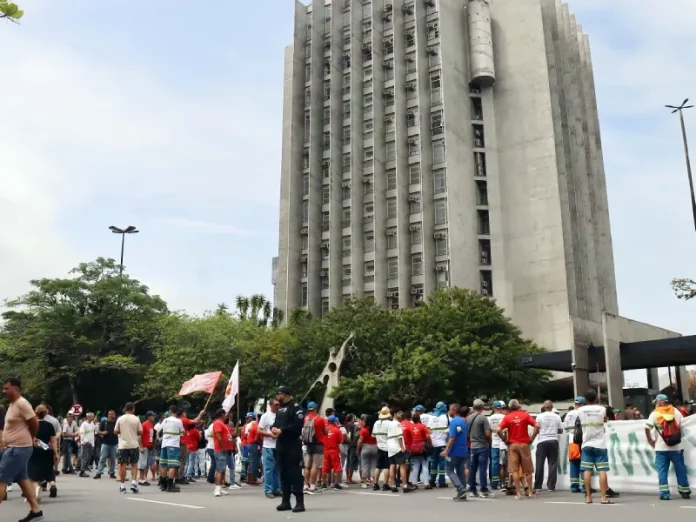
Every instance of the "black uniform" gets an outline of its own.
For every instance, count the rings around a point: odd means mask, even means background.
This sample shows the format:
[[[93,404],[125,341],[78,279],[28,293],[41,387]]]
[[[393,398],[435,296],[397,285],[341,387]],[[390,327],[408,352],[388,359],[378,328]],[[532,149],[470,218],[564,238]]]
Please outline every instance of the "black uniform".
[[[289,504],[291,493],[295,495],[298,505],[303,505],[303,489],[304,481],[302,473],[302,465],[303,457],[300,437],[304,423],[305,412],[300,405],[291,401],[280,406],[273,427],[283,431],[277,440],[276,450],[281,482],[283,504]]]

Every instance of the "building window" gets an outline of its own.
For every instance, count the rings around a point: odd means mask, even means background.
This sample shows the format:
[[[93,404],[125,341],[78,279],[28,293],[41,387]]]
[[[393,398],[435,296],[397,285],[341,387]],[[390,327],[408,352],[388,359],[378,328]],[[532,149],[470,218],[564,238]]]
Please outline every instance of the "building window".
[[[330,132],[324,132],[323,135],[323,150],[327,151],[328,150],[330,149],[331,141],[330,136]]]
[[[409,157],[415,156],[420,154],[420,152],[419,143],[417,138],[413,137],[414,138],[409,138],[408,143],[408,153]]]
[[[482,180],[475,180],[476,187],[476,191],[477,205],[482,206],[488,206],[487,182]]]
[[[363,3],[362,14],[363,12],[363,19],[370,19],[371,17],[372,11],[372,7],[371,2],[367,1]]]
[[[330,124],[330,108],[326,107],[325,107],[323,111],[323,124],[326,125]]]
[[[446,224],[448,222],[447,211],[447,199],[440,199],[435,201],[435,224],[438,225]]]
[[[306,45],[305,48],[305,58],[307,59],[311,58],[311,45]]]
[[[391,294],[388,298],[388,308],[392,310],[398,310],[399,308],[399,304],[398,289],[389,289],[389,293]]]
[[[343,129],[343,144],[345,145],[349,145],[351,141],[351,127],[349,126],[344,126]]]
[[[363,64],[372,60],[372,50],[371,46],[367,46],[363,47]]]
[[[351,283],[351,266],[349,265],[343,265],[342,270],[342,282],[343,286],[349,286]]]
[[[323,87],[324,91],[324,98],[323,98],[325,101],[330,99],[331,93],[331,84],[330,80],[326,80],[328,81],[324,81]]]
[[[308,201],[303,201],[303,225],[307,225],[308,224],[309,210],[309,205]]]
[[[481,177],[486,177],[486,162],[485,153],[481,152],[474,152],[475,166],[475,175]]]
[[[330,76],[331,74],[331,58],[329,57],[325,57],[323,62],[324,68],[324,76]]]
[[[389,258],[388,261],[388,279],[393,280],[398,278],[398,258]]]
[[[406,94],[407,100],[417,99],[418,95],[417,84],[415,80],[412,81],[407,83],[406,86]]]
[[[443,110],[438,110],[431,113],[431,132],[433,136],[434,136],[444,133],[443,120]]]
[[[394,46],[393,37],[388,37],[383,39],[383,51],[384,55],[388,55],[393,53],[394,51]]]
[[[420,197],[419,195],[415,195],[411,194],[409,197],[409,213],[413,215],[414,214],[418,214],[421,212]]]
[[[477,97],[471,97],[471,104],[472,120],[476,120],[481,121],[483,120],[483,115],[482,102],[481,98]]]
[[[392,88],[389,88],[385,89],[384,94],[385,107],[393,106],[395,103],[394,93],[394,89]]]
[[[343,153],[342,164],[342,172],[345,173],[349,173],[351,169],[351,154],[349,153],[345,153],[344,155]]]
[[[444,288],[449,287],[449,279],[448,270],[437,271],[437,287],[440,288]]]
[[[394,161],[396,158],[396,146],[395,141],[391,141],[386,143],[386,161]]]
[[[374,211],[374,207],[373,203],[366,203],[364,206],[364,214],[372,214]]]
[[[397,229],[395,227],[387,229],[387,249],[396,249],[398,246]]]
[[[308,196],[309,194],[309,174],[304,174],[303,177],[303,196]]]
[[[373,223],[374,219],[374,215],[372,214],[368,214],[370,215],[365,215],[363,218],[363,223],[365,224],[369,224]]]
[[[396,179],[396,170],[394,169],[390,169],[386,171],[387,183],[387,190],[391,190],[396,189],[397,184]]]
[[[310,136],[310,131],[311,129],[310,124],[311,120],[309,111],[305,111],[304,126],[304,141],[308,143]]]
[[[478,222],[478,233],[481,235],[490,235],[489,211],[485,210],[477,210]]]
[[[363,74],[364,77],[372,76],[372,67],[368,65],[364,67]]]
[[[364,80],[363,81],[363,88],[364,90],[368,90],[371,89],[372,85],[372,77],[370,77]]]
[[[417,110],[412,108],[407,111],[407,125],[410,129],[410,127],[414,127],[418,125],[418,117]]]
[[[397,202],[396,198],[388,198],[387,201],[387,219],[392,219],[397,217]]]
[[[415,73],[417,70],[416,57],[415,53],[410,53],[406,55],[407,69],[407,73]]]
[[[323,178],[329,178],[330,176],[330,162],[326,160],[322,163],[322,174]]]
[[[308,288],[306,283],[302,283],[302,302],[301,306],[303,307],[307,307],[308,303]]]
[[[328,246],[326,247],[322,247],[321,251],[322,253],[322,259],[328,259],[329,257],[329,250]],[[328,288],[328,277],[327,280],[327,284],[326,288]]]
[[[343,211],[343,217],[342,224],[343,228],[346,228],[350,226],[351,222],[351,209],[349,208],[344,208]]]
[[[431,100],[431,104],[435,105],[440,104],[442,99],[441,92],[441,74],[440,70],[439,70],[430,73]]]
[[[306,64],[305,67],[305,82],[307,82],[311,81],[311,64]]]
[[[343,186],[342,189],[342,197],[343,201],[350,200],[351,196],[351,190],[350,186]]]
[[[491,244],[490,240],[486,239],[479,239],[478,243],[479,243],[480,264],[486,266],[491,264]]]
[[[367,252],[373,252],[374,250],[374,232],[366,232],[364,238],[364,251]]]
[[[363,129],[363,140],[372,139],[373,135],[373,120],[371,119],[367,119],[369,120],[364,120]]]
[[[343,104],[343,116],[344,120],[349,118],[351,114],[351,110],[350,101],[344,101]]]
[[[385,80],[390,80],[394,79],[394,64],[393,60],[388,60],[390,61],[385,62]]]
[[[433,171],[434,189],[434,194],[439,194],[447,192],[446,181],[446,173],[445,169],[437,169]]]
[[[367,196],[372,195],[374,192],[374,186],[372,181],[372,177],[370,177],[369,181],[368,181],[363,184],[364,188],[363,196]]]
[[[489,296],[493,295],[492,280],[492,271],[488,270],[481,270],[480,275],[481,293],[485,296]]]
[[[322,317],[326,316],[329,312],[330,309],[329,300],[328,298],[322,298],[321,309],[321,313]]]
[[[373,165],[374,161],[374,154],[373,147],[368,147],[364,149],[364,161],[363,166],[365,167],[369,167]]]
[[[306,262],[302,262],[304,263],[301,263],[301,270],[302,278],[307,278],[308,270],[308,266]]]
[[[350,54],[344,54],[343,57],[343,69],[346,70],[351,68],[351,58]],[[346,94],[351,91],[350,90],[350,85],[348,85],[344,83],[344,94]],[[348,74],[348,80],[350,80],[350,76]]]
[[[322,231],[328,231],[330,227],[330,213],[329,211],[325,211],[323,212],[322,213]]]
[[[308,235],[302,235],[301,238],[301,247],[303,251],[307,250],[308,248]]]
[[[473,124],[474,140],[474,146],[481,148],[485,147],[484,132],[483,126],[481,125]]]
[[[433,40],[439,37],[439,26],[438,22],[428,23],[427,30],[428,31],[427,36],[428,40]]]
[[[385,141],[389,142],[395,140],[395,128],[396,130],[395,122],[393,116],[391,116],[385,120]]]
[[[433,67],[440,64],[440,54],[439,45],[433,45],[428,48],[428,63],[429,67]]]
[[[303,150],[303,169],[309,169],[309,150],[306,146]]]
[[[411,230],[410,235],[410,239],[411,245],[418,245],[422,244],[422,234],[419,225],[417,230]]]
[[[418,276],[423,274],[423,261],[422,254],[418,253],[411,256],[412,276]]]
[[[445,140],[437,140],[433,142],[433,164],[444,163],[446,158],[445,145]]]
[[[370,291],[368,292],[364,292],[364,295],[365,299],[370,299],[368,300],[374,301],[374,291]]]
[[[374,282],[374,261],[368,261],[364,263],[364,281],[365,283],[369,283]]]
[[[411,28],[405,32],[405,44],[407,48],[413,46],[415,46],[416,41],[415,38],[415,29]]]
[[[420,164],[416,163],[409,166],[409,170],[410,184],[419,184],[421,181],[421,177]]]
[[[351,90],[351,75],[346,73],[343,77],[343,88],[342,92],[344,96],[350,94]],[[345,59],[344,62],[345,64]]]
[[[435,240],[435,244],[436,256],[444,256],[448,254],[448,247],[447,238],[438,238]]]
[[[343,257],[349,257],[351,253],[351,236],[343,236],[342,241],[343,245],[342,254]]]
[[[347,13],[347,23],[348,24],[343,27],[343,44],[348,46],[351,42],[351,36],[350,17],[350,13]]]
[[[373,95],[369,94],[364,96],[363,101],[363,112],[366,114],[371,114],[372,112],[372,96]]]

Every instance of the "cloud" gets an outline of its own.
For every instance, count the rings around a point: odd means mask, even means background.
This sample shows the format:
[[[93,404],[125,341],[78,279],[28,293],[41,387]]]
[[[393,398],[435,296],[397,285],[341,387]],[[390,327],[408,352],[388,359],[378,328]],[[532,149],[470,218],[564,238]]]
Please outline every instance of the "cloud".
[[[204,234],[226,235],[239,236],[248,236],[252,235],[249,231],[235,226],[200,220],[194,220],[183,218],[162,218],[155,221],[170,226],[191,229]]]

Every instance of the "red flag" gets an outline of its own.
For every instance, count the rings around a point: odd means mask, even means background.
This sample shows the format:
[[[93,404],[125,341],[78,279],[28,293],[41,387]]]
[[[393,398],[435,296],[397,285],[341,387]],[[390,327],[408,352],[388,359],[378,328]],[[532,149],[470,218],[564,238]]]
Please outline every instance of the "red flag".
[[[221,377],[222,371],[196,375],[191,379],[183,384],[181,389],[178,395],[181,396],[188,395],[197,392],[213,393],[214,392]]]

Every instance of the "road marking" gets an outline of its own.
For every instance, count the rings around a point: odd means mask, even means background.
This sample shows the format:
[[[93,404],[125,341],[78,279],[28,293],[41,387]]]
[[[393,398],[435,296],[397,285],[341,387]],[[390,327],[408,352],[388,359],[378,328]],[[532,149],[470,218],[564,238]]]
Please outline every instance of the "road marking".
[[[586,502],[561,501],[546,501],[545,504],[549,504],[572,505],[588,505]],[[621,506],[624,504],[601,504],[601,502],[593,502],[593,503],[589,505],[615,506]]]
[[[197,506],[184,504],[172,503],[146,499],[140,498],[127,498],[127,500],[145,502],[163,505],[193,509],[206,509],[202,506]]]
[[[696,509],[696,506],[680,506],[681,509]]]

